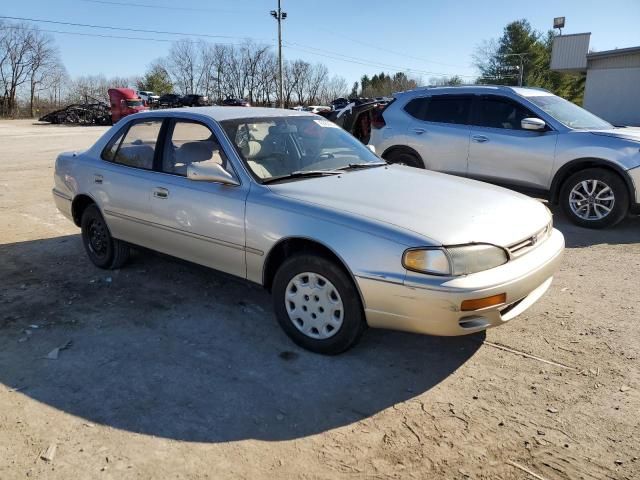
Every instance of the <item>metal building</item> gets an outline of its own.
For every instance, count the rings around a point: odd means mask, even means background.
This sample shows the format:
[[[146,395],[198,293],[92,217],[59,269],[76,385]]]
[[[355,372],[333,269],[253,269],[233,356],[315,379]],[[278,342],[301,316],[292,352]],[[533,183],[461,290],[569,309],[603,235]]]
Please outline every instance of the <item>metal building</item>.
[[[554,38],[551,62],[551,69],[566,72],[586,72],[586,82],[583,106],[588,110],[616,125],[640,126],[640,47],[625,48],[599,52],[588,52],[590,33],[569,35],[559,35]]]

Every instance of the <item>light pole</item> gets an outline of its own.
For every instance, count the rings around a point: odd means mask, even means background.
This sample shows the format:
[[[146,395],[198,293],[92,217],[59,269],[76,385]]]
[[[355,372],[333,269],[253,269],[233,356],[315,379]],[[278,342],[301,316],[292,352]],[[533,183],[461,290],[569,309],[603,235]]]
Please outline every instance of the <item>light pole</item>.
[[[519,78],[518,85],[523,87],[524,60],[524,57],[528,55],[528,53],[513,53],[511,54],[504,54],[501,56],[505,57],[514,56],[518,56],[519,58]]]
[[[281,11],[281,0],[278,0],[278,7],[277,11],[273,10],[269,13],[278,21],[278,87],[279,91],[280,107],[284,109],[283,86],[283,74],[282,51],[282,41],[281,24],[282,20],[287,19],[287,13]]]

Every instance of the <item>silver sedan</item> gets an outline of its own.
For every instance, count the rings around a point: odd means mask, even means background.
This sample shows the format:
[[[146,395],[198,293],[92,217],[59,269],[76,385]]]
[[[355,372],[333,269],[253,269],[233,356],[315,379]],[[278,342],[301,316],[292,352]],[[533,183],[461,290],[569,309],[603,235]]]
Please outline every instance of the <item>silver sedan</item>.
[[[552,227],[552,216],[544,205],[520,194],[471,180],[395,165],[389,165],[333,123],[309,113],[275,109],[216,107],[148,112],[127,117],[112,128],[85,153],[62,153],[56,160],[53,195],[59,210],[81,228],[86,254],[100,268],[120,268],[126,262],[131,246],[139,245],[256,282],[273,292],[275,314],[282,328],[298,344],[317,353],[337,354],[355,344],[367,326],[439,335],[462,335],[501,325],[523,312],[545,293],[559,264],[564,245],[563,235]]]

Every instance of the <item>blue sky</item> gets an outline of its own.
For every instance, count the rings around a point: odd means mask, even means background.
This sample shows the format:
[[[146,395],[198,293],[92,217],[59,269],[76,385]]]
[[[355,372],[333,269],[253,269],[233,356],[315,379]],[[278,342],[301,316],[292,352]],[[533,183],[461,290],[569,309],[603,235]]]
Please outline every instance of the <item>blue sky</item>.
[[[510,21],[526,17],[537,30],[548,30],[554,16],[567,16],[565,33],[592,32],[591,49],[602,50],[640,45],[640,0],[580,1],[537,0],[529,2],[488,0],[479,1],[377,0],[281,0],[288,16],[283,25],[284,54],[286,58],[297,58],[326,64],[332,74],[342,75],[350,84],[365,73],[370,75],[382,71],[413,70],[426,83],[432,76],[449,75],[473,76],[477,73],[472,64],[472,53],[483,40],[500,36],[503,28]],[[276,46],[276,22],[268,14],[276,5],[276,0],[109,0],[39,0],[1,0],[0,15],[153,30],[174,31],[233,37],[220,42],[240,42],[244,36]],[[71,75],[103,73],[108,76],[125,76],[142,74],[151,60],[166,55],[170,42],[101,38],[53,33],[60,50],[62,59]],[[39,23],[42,29],[170,40],[180,38],[172,35],[113,31]],[[154,5],[158,8],[116,5],[109,2]]]

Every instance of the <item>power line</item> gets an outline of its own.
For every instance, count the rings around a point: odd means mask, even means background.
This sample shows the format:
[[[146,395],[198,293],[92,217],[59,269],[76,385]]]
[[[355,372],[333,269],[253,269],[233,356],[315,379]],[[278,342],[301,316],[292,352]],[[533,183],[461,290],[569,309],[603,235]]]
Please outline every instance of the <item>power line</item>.
[[[427,59],[426,58],[414,56],[375,45],[361,40],[355,39],[319,26],[316,27],[316,28],[340,37],[353,42],[373,49],[416,60],[427,63],[435,64],[457,68],[468,68],[465,66],[445,63]]]
[[[145,37],[135,37],[115,35],[94,33],[78,32],[74,32],[39,28],[39,31],[49,33],[73,35],[104,38],[123,39],[130,40],[149,41],[171,43],[176,40],[171,39],[165,39]],[[237,46],[242,44],[234,43],[222,43],[216,42],[216,45],[222,45]],[[15,26],[10,25],[2,27],[4,28],[20,29],[20,26]],[[185,40],[192,42],[192,40],[186,39]]]
[[[133,28],[88,24],[69,22],[56,21],[50,20],[21,17],[3,16],[0,15],[0,18],[5,19],[45,23],[80,27],[106,29],[110,30],[123,31],[158,34],[201,37],[208,38],[243,39],[251,39],[251,37],[244,37],[191,33],[168,31],[150,30]],[[252,39],[256,41],[261,39]]]
[[[443,76],[455,76],[472,78],[476,78],[478,75],[468,75],[447,73],[421,70],[422,69],[409,68],[378,62],[365,60],[360,58],[348,56],[335,52],[308,46],[294,42],[286,42],[288,47],[323,57],[370,66],[382,68],[389,68],[398,71],[405,71],[412,72],[424,75]]]
[[[141,8],[151,8],[156,10],[160,9],[169,10],[199,12],[209,12],[232,13],[238,13],[257,12],[257,10],[233,10],[219,9],[196,7],[161,6],[163,5],[128,2],[101,0],[80,0],[84,2],[107,5],[132,7]]]
[[[322,57],[379,68],[391,69],[398,72],[409,72],[423,75],[442,76],[456,76],[468,78],[477,78],[477,75],[467,75],[428,71],[366,60],[361,58],[344,55],[340,53],[309,46],[295,42],[287,42],[286,47]],[[264,41],[264,40],[247,37],[203,34],[169,31],[152,30],[124,27],[120,27],[49,20],[23,17],[4,16],[0,15],[0,19],[6,19],[71,26],[133,32],[210,38],[234,39]],[[130,40],[169,42],[171,40],[154,38],[132,37],[102,34],[96,34],[50,30],[51,33],[55,33],[110,38],[118,38]]]

